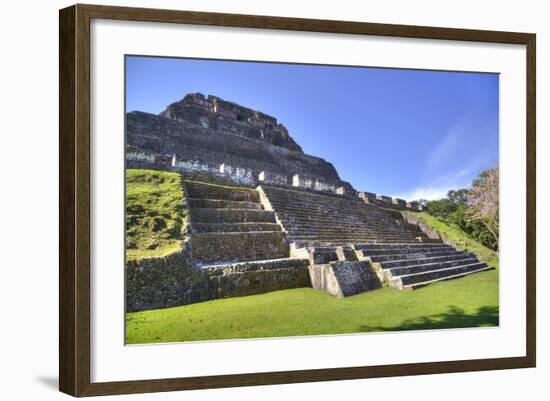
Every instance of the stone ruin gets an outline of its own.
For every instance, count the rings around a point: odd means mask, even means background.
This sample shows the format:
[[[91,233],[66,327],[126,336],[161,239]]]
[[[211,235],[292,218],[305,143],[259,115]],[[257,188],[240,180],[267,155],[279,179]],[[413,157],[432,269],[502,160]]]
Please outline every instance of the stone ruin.
[[[255,185],[261,182],[269,184],[301,186],[305,188],[334,191],[340,187],[355,194],[353,187],[349,183],[342,181],[333,165],[321,158],[305,154],[301,148],[289,134],[287,129],[274,118],[266,114],[228,102],[214,96],[205,97],[201,94],[189,94],[181,100],[170,105],[158,115],[140,112],[131,112],[126,115],[127,159],[128,168],[146,165],[157,165],[162,168],[170,167],[175,171],[198,174],[203,173],[207,176],[225,178],[239,184]]]
[[[272,116],[211,96],[189,94],[157,115],[132,111],[126,115],[126,167],[160,169],[182,173],[184,190],[190,214],[190,238],[181,253],[157,260],[133,261],[127,266],[127,304],[130,311],[178,305],[218,298],[247,295],[282,289],[312,286],[336,296],[347,296],[376,289],[386,285],[399,289],[415,289],[436,281],[459,277],[491,268],[471,254],[456,249],[453,244],[445,243],[426,226],[413,219],[410,211],[421,210],[419,203],[368,192],[359,192],[350,184],[342,180],[332,164],[321,158],[305,154],[283,125]]]

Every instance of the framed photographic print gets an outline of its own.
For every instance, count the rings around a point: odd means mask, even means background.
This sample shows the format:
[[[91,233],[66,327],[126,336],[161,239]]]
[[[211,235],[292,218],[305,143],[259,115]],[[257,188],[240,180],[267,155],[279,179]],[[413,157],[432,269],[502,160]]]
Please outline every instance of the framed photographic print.
[[[76,5],[60,11],[60,391],[76,396],[84,396],[533,367],[536,359],[535,266],[535,34],[85,5]]]

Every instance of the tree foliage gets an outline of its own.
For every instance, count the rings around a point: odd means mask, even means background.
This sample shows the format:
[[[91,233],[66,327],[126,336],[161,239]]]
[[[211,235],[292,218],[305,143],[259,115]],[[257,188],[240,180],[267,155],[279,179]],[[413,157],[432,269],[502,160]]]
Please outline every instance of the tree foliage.
[[[426,210],[429,214],[449,223],[456,225],[469,235],[491,249],[498,250],[499,221],[498,214],[499,207],[498,202],[499,195],[498,180],[498,167],[494,167],[483,172],[474,181],[471,188],[466,188],[448,191],[447,198],[426,202]]]
[[[479,222],[485,225],[498,242],[499,230],[499,171],[497,166],[485,171],[473,182],[472,187],[469,192],[468,203],[468,215],[471,220]]]

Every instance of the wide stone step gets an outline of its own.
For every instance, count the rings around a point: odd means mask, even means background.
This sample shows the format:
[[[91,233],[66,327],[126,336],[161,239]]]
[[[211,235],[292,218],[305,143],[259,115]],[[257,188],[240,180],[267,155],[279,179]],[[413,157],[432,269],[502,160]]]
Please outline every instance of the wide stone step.
[[[445,250],[452,251],[457,250],[451,246],[441,247],[432,247],[428,245],[412,249],[395,249],[397,248],[390,249],[384,248],[376,250],[368,251],[362,250],[363,255],[366,256],[373,257],[387,255],[412,254],[422,252],[426,252],[441,251]]]
[[[405,231],[380,230],[362,229],[338,229],[330,230],[332,229],[316,230],[312,229],[304,230],[296,230],[288,229],[288,227],[285,227],[290,235],[299,236],[323,235],[327,235],[331,236],[336,235],[378,235],[382,236],[386,235],[393,236],[400,236],[413,237],[423,236],[422,233],[416,233]]]
[[[399,232],[406,232],[417,233],[422,231],[413,230],[409,230],[399,225],[369,224],[362,222],[356,222],[349,224],[339,221],[335,221],[327,224],[327,222],[321,222],[314,220],[302,223],[290,222],[279,216],[284,222],[289,231],[301,232],[316,231],[363,231],[368,230],[372,231],[381,230],[385,230]]]
[[[238,201],[218,199],[211,199],[189,198],[188,201],[190,208],[218,208],[241,209],[254,209],[259,210],[263,209],[262,204],[254,202],[246,201]]]
[[[379,244],[355,244],[356,249],[366,251],[391,248],[396,249],[416,249],[425,247],[427,245],[421,244],[411,244],[407,243],[401,244],[397,243],[393,244],[388,244],[383,243]],[[449,245],[442,243],[438,244],[432,244],[428,247],[435,248],[439,247],[444,248],[448,247]]]
[[[325,225],[324,227],[318,226],[309,226],[305,225],[299,228],[285,224],[283,219],[283,224],[288,232],[297,234],[298,235],[307,235],[311,233],[319,234],[326,233],[379,233],[400,234],[421,235],[421,232],[416,232],[395,228],[386,227],[378,228],[373,227],[356,225],[342,226],[337,226],[333,227],[329,225]]]
[[[386,237],[382,238],[375,236],[335,236],[331,237],[329,236],[325,236],[297,237],[289,236],[289,241],[303,241],[326,242],[332,242],[336,241],[341,242],[352,244],[356,242],[360,242],[371,241],[376,242],[381,240],[388,241],[393,239]],[[401,241],[404,239],[400,237],[393,240],[397,241]],[[412,238],[411,241],[415,241]]]
[[[278,194],[274,194],[270,191],[265,191],[270,200],[286,208],[294,210],[298,210],[300,206],[308,206],[312,208],[323,209],[334,209],[338,206],[347,209],[355,209],[368,210],[374,213],[381,213],[380,209],[376,209],[370,208],[361,201],[359,201],[354,198],[337,198],[324,196],[325,199],[317,199],[310,197],[304,197],[303,195],[299,194],[295,196],[282,196]]]
[[[453,251],[441,250],[443,251],[426,252],[422,252],[410,254],[388,255],[379,256],[371,257],[371,262],[379,263],[391,261],[412,259],[416,260],[420,260],[426,258],[437,256],[450,256],[457,255],[463,252],[457,251]]]
[[[411,266],[424,263],[433,263],[450,261],[462,259],[466,257],[470,257],[475,255],[470,253],[460,252],[456,254],[451,256],[437,256],[433,257],[416,259],[400,260],[395,261],[381,262],[382,269],[390,269],[394,268]]]
[[[381,237],[385,236],[396,237],[417,237],[422,236],[413,233],[403,232],[398,232],[367,230],[335,230],[313,231],[298,231],[300,232],[293,231],[286,229],[290,236],[297,237],[309,237],[313,236],[328,237],[340,236],[344,237],[355,236],[377,236]]]
[[[270,200],[275,203],[290,210],[299,210],[299,206],[308,206],[319,209],[335,209],[336,207],[340,207],[346,209],[366,210],[370,213],[374,213],[387,216],[393,216],[397,217],[401,214],[389,213],[377,207],[373,207],[364,203],[363,201],[354,199],[346,198],[323,197],[322,199],[317,199],[309,197],[305,197],[299,194],[295,196],[282,196],[279,194],[274,194],[270,191],[265,191]]]
[[[195,208],[191,210],[191,220],[193,225],[195,222],[208,223],[228,223],[251,222],[257,222],[274,223],[276,222],[275,215],[273,211],[245,209],[229,209],[207,208]]]
[[[308,212],[295,213],[289,213],[286,211],[282,211],[272,204],[273,207],[282,218],[285,218],[292,222],[317,221],[336,221],[357,222],[361,222],[375,225],[376,224],[383,224],[400,225],[404,223],[400,220],[390,219],[384,219],[374,216],[351,213],[347,213],[341,210],[328,213],[318,213],[312,210],[304,209]]]
[[[296,248],[312,247],[329,246],[339,246],[352,245],[359,241],[350,241],[340,240],[326,241],[304,240],[294,241],[289,238],[289,242],[292,242]],[[400,239],[395,240],[386,240],[382,241],[372,240],[364,240],[359,242],[364,243],[377,243],[381,242],[386,243],[393,243],[391,242],[402,244],[404,240]],[[410,240],[410,244],[418,243],[418,240]]]
[[[274,259],[250,261],[234,263],[212,264],[200,266],[207,271],[213,276],[223,274],[241,273],[251,271],[268,270],[273,270],[295,268],[307,268],[309,265],[309,259],[285,258],[278,259]]]
[[[386,214],[373,212],[373,211],[365,208],[361,205],[340,205],[336,204],[324,205],[317,205],[306,203],[295,202],[290,205],[285,202],[292,202],[292,200],[281,202],[276,200],[270,201],[272,205],[285,213],[298,216],[306,210],[319,214],[329,214],[341,212],[350,213],[359,216],[372,216],[380,219],[404,220],[401,218],[397,218],[397,216],[391,216]]]
[[[197,264],[203,264],[211,262],[239,262],[255,260],[276,259],[285,258],[289,256],[289,247],[285,237],[284,233],[276,231],[272,232],[234,232],[200,233],[191,236],[191,245],[193,261]]]
[[[274,223],[247,222],[245,223],[193,223],[192,227],[194,232],[240,232],[263,231],[282,231],[280,224]]]
[[[259,193],[253,189],[234,187],[228,187],[197,182],[185,181],[185,186],[187,190],[187,195],[191,198],[214,199],[239,201],[260,202]]]
[[[415,238],[421,236],[407,233],[375,232],[377,231],[367,231],[365,232],[330,232],[320,233],[310,232],[306,234],[300,233],[296,234],[289,232],[289,236],[300,237],[309,237],[313,236],[326,237],[351,237],[355,236],[378,237],[383,237],[400,238],[398,237],[407,238]]]
[[[348,221],[361,221],[373,224],[377,223],[386,224],[404,224],[403,220],[399,220],[385,217],[378,216],[366,213],[359,213],[356,211],[347,211],[344,209],[338,209],[331,211],[320,212],[313,209],[308,208],[308,206],[303,206],[303,210],[298,212],[294,212],[282,209],[273,204],[272,203],[273,208],[282,216],[290,220],[297,221],[316,219],[329,220],[339,218],[343,218]]]
[[[391,285],[398,288],[405,289],[416,288],[438,281],[461,277],[470,274],[487,270],[493,269],[495,268],[483,263],[480,262],[446,269],[435,270],[429,272],[413,274],[396,278],[392,280]]]
[[[283,221],[284,219],[287,224],[299,227],[305,224],[321,226],[325,225],[327,222],[333,225],[349,226],[350,225],[359,225],[377,227],[384,227],[388,226],[393,227],[404,227],[403,224],[391,221],[392,222],[383,221],[378,219],[366,218],[353,218],[348,215],[340,215],[336,214],[328,216],[318,216],[313,214],[302,217],[290,216],[280,213],[276,208],[274,209]]]
[[[420,273],[460,266],[465,265],[479,263],[479,260],[475,257],[470,256],[466,256],[461,259],[443,262],[429,263],[413,265],[406,267],[398,267],[390,269],[384,269],[384,274],[388,279],[392,279],[400,276],[404,276],[416,273]]]
[[[332,211],[343,210],[363,213],[367,213],[373,215],[378,215],[384,217],[400,217],[397,215],[393,215],[374,209],[366,207],[366,205],[360,202],[352,201],[348,199],[338,202],[334,202],[333,200],[320,202],[312,201],[305,201],[298,198],[293,198],[283,199],[278,197],[274,197],[267,193],[267,195],[270,199],[271,203],[285,210],[299,212],[301,207],[308,207],[313,210],[326,211]]]

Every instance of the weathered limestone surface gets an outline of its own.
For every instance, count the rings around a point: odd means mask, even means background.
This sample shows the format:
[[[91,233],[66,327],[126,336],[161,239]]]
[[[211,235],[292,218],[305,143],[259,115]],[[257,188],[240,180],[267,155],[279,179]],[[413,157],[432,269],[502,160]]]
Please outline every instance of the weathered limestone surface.
[[[191,243],[193,254],[193,258],[196,263],[200,263],[230,261],[244,261],[268,259],[281,258],[286,258],[289,254],[289,247],[283,232],[214,232],[192,234]]]
[[[208,273],[210,280],[211,293],[214,298],[222,298],[257,294],[272,291],[292,288],[311,287],[308,270],[309,261],[306,259],[286,259],[270,260],[255,262],[233,264],[209,267],[205,269]]]
[[[295,188],[286,188],[274,186],[262,185],[262,189],[276,215],[287,232],[289,241],[306,245],[326,243],[341,245],[368,242],[418,242],[419,238],[427,236],[416,226],[406,224],[399,211],[387,210],[368,204],[358,197],[350,197],[327,193],[313,192]]]
[[[227,264],[203,268],[193,267],[188,254],[180,252],[165,257],[145,259],[140,261],[128,261],[126,269],[126,303],[128,312],[154,309],[184,305],[213,299],[249,295],[291,288],[310,287],[308,268],[309,263],[308,259],[283,259]]]
[[[354,248],[362,253],[362,258],[369,261],[377,273],[389,286],[400,289],[415,289],[426,285],[432,282],[450,279],[492,269],[494,268],[478,260],[474,254],[461,251],[450,245],[442,243],[421,243],[417,244],[357,244]]]
[[[259,192],[255,190],[233,187],[223,187],[206,183],[184,182],[190,208],[190,217],[192,232],[190,240],[194,264],[201,265],[217,262],[239,262],[288,258],[289,254],[289,244],[281,226],[277,223],[275,213],[269,210],[263,210]]]
[[[163,163],[169,167],[208,171],[219,168],[221,164],[243,169],[243,174],[250,175],[250,179],[257,180],[260,173],[266,171],[288,177],[298,174],[313,176],[328,182],[335,181],[343,185],[333,165],[321,158],[304,154],[302,150],[290,136],[285,127],[277,123],[276,119],[259,112],[211,96],[207,98],[200,94],[191,94],[170,106],[159,115],[155,115],[136,111],[128,113],[126,117],[128,159],[146,161],[150,154],[167,155],[166,160],[155,160],[155,163]]]
[[[211,299],[209,278],[206,272],[191,267],[190,257],[183,252],[178,252],[165,257],[144,259],[139,261],[128,261],[126,265],[125,277],[126,285],[126,308],[128,312],[183,305]]]
[[[185,184],[187,196],[190,198],[205,199],[212,199],[238,201],[259,202],[259,195],[257,191],[252,189],[227,187],[215,185],[205,185],[202,183],[195,183],[190,181],[186,181]]]
[[[323,290],[334,296],[342,297],[349,296],[376,289],[381,288],[382,285],[377,275],[371,268],[368,262],[360,261],[338,261],[320,265],[314,265],[310,267],[310,275],[313,288]]]
[[[172,119],[190,122],[203,127],[216,129],[231,132],[244,137],[261,140],[268,143],[294,151],[303,153],[302,148],[288,135],[288,130],[273,117],[268,115],[219,98],[211,95],[207,97],[199,93],[186,95],[183,99],[168,106],[160,115]]]

